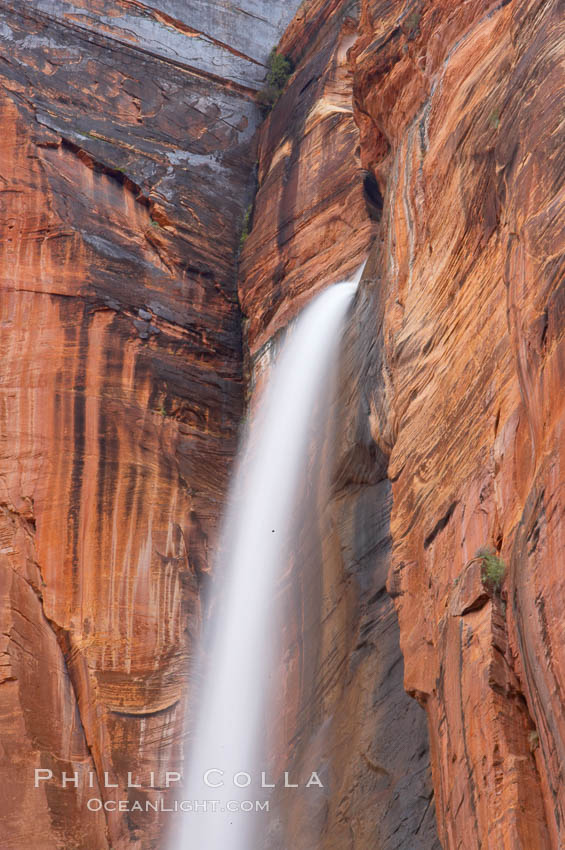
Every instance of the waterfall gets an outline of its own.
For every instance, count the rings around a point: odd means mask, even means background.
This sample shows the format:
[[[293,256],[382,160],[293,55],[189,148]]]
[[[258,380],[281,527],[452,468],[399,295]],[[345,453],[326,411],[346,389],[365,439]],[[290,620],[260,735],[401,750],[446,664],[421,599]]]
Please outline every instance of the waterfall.
[[[188,769],[183,798],[193,810],[183,812],[171,848],[183,850],[257,850],[257,825],[266,814],[236,809],[268,799],[268,789],[261,787],[262,782],[275,782],[265,775],[265,716],[269,694],[269,673],[277,647],[276,606],[277,584],[287,562],[293,533],[293,516],[301,492],[315,423],[329,410],[342,327],[362,270],[351,281],[331,286],[313,299],[289,330],[284,345],[272,369],[241,452],[231,488],[215,572],[218,600],[205,633],[201,665],[193,679],[200,685],[189,738]]]

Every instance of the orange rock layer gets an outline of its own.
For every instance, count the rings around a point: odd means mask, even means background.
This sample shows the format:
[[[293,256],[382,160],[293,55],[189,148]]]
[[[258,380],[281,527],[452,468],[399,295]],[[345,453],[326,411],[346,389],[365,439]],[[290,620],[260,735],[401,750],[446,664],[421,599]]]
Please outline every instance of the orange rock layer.
[[[2,46],[9,60],[2,63],[0,97],[3,137],[0,147],[0,267],[2,347],[0,366],[0,607],[3,658],[0,697],[3,752],[0,844],[13,850],[90,849],[164,846],[167,814],[89,811],[87,799],[160,801],[166,772],[180,769],[188,659],[200,619],[199,587],[207,572],[243,407],[241,324],[234,274],[235,251],[253,164],[252,135],[260,113],[249,96],[139,45],[116,42],[103,29],[86,35],[66,3],[50,10],[70,15],[62,23],[35,4],[1,4]],[[53,782],[34,787],[35,768],[53,771]],[[62,771],[80,781],[61,789]],[[128,788],[128,773],[147,790]],[[221,180],[232,186],[228,198]]]
[[[285,580],[288,613],[285,623],[286,655],[277,679],[283,683],[277,728],[281,747],[280,772],[290,765],[295,775],[306,777],[316,765],[327,787],[327,799],[281,794],[275,799],[275,819],[268,850],[339,850],[343,847],[424,850],[438,850],[425,713],[404,693],[402,660],[396,615],[385,585],[390,561],[390,483],[387,479],[387,456],[375,445],[367,417],[367,393],[374,392],[379,319],[373,292],[360,316],[363,334],[348,334],[338,402],[331,415],[338,433],[332,438],[331,429],[322,441],[325,477],[316,479],[311,465],[305,472],[303,503],[297,510],[309,519],[297,536],[297,549]],[[363,165],[360,133],[355,118],[353,91],[355,79],[351,54],[361,34],[352,4],[316,2],[303,6],[283,38],[279,49],[294,60],[296,68],[282,96],[260,130],[257,192],[248,236],[240,260],[239,296],[245,316],[251,384],[262,382],[289,322],[318,289],[351,276],[367,258],[382,214],[382,197],[373,175]]]
[[[176,770],[181,762],[187,661],[200,621],[200,588],[207,573],[244,402],[244,366],[251,383],[262,377],[290,320],[317,289],[350,275],[370,255],[345,340],[334,434],[323,446],[331,498],[313,481],[304,493],[318,516],[315,527],[302,529],[296,569],[289,571],[286,590],[292,600],[279,734],[293,743],[278,759],[300,770],[319,762],[331,792],[327,802],[279,801],[269,849],[285,850],[282,824],[294,850],[398,850],[560,849],[565,839],[564,629],[563,386],[565,367],[563,332],[563,17],[558,0],[425,0],[407,5],[399,0],[306,0],[279,44],[297,68],[259,132],[256,199],[235,282],[239,232],[252,192],[260,60],[270,49],[265,19],[258,25],[264,47],[248,44],[241,5],[221,4],[235,23],[210,41],[180,0],[152,5],[38,1],[0,4],[0,39],[10,53],[1,66],[0,255],[2,358],[0,365],[0,599],[2,654],[0,700],[5,798],[0,804],[1,831],[11,850],[165,847],[164,817],[87,812],[87,797],[153,799],[152,792],[127,790],[127,773]],[[93,788],[32,787],[35,767],[95,776]],[[490,546],[507,567],[501,589],[483,581],[478,549]],[[287,22],[289,7],[277,1],[277,20]],[[104,773],[118,788],[103,790]]]
[[[392,485],[392,563],[387,584],[398,612],[406,689],[427,709],[440,842],[444,848],[560,848],[565,838],[563,684],[565,636],[561,616],[565,590],[562,567],[565,554],[563,485],[565,356],[563,330],[564,277],[563,76],[564,22],[558,2],[421,2],[415,5],[365,0],[342,60],[333,59],[331,77],[353,87],[354,117],[360,137],[336,163],[342,136],[327,130],[307,171],[289,171],[291,151],[302,146],[307,159],[323,107],[305,102],[308,62],[299,64],[307,33],[324,34],[324,7],[346,16],[350,4],[320,4],[313,0],[282,41],[299,62],[295,76],[263,132],[254,230],[243,261],[242,305],[250,320],[248,338],[257,371],[262,368],[266,339],[289,315],[288,303],[299,304],[303,292],[342,275],[360,259],[365,227],[360,206],[349,202],[347,224],[326,239],[312,226],[311,248],[320,258],[320,270],[299,246],[308,241],[306,212],[315,209],[315,200],[300,203],[291,220],[285,189],[295,178],[299,197],[311,193],[309,174],[325,175],[326,163],[334,163],[326,186],[340,187],[343,161],[351,199],[363,173],[374,177],[364,185],[373,199],[383,198],[382,218],[375,226],[376,239],[354,311],[346,347],[346,362],[357,356],[357,368],[341,392],[345,418],[338,479],[358,488],[358,511],[380,456],[388,457],[387,476]],[[293,116],[307,109],[303,141],[273,143],[271,130],[288,115],[297,80],[304,81]],[[477,551],[490,546],[506,567],[501,589],[485,585]],[[330,77],[317,72],[311,85],[329,85]],[[372,436],[373,455],[362,446],[367,429]],[[342,754],[342,770],[350,770],[351,754]],[[373,815],[355,808],[361,824]],[[365,523],[377,522],[377,512],[364,516]],[[371,846],[353,837],[351,847]],[[339,103],[349,102],[342,86]]]
[[[565,665],[561,604],[563,597],[563,378],[565,362],[563,331],[564,212],[563,159],[563,26],[557,3],[524,1],[512,3],[422,4],[414,14],[376,2],[367,4],[363,37],[355,47],[355,97],[360,119],[364,164],[374,170],[387,193],[377,257],[386,285],[384,348],[386,427],[373,423],[391,452],[393,559],[389,584],[399,615],[407,689],[423,703],[428,713],[441,842],[446,847],[559,848],[565,836],[562,758],[564,744],[562,676]],[[493,547],[506,566],[502,595],[485,595],[474,557],[483,546]]]

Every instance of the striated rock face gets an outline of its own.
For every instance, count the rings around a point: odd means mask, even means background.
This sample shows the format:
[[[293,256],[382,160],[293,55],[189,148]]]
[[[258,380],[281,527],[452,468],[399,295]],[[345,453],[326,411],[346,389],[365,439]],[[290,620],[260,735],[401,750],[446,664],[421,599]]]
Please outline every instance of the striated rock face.
[[[320,520],[324,570],[324,625],[320,628],[319,608],[295,626],[298,634],[319,635],[319,655],[314,663],[296,653],[307,673],[294,690],[300,714],[294,752],[299,760],[317,719],[330,716],[334,780],[343,783],[338,811],[317,812],[329,846],[417,846],[416,832],[376,837],[375,827],[395,797],[391,754],[383,753],[379,714],[366,682],[379,681],[384,613],[379,610],[379,575],[387,547],[385,477],[392,486],[392,564],[387,584],[399,616],[405,687],[427,710],[440,841],[444,848],[559,848],[563,842],[563,630],[561,625],[563,536],[563,253],[563,25],[558,2],[460,3],[423,2],[415,5],[364,0],[356,30],[355,4],[313,2],[293,22],[282,44],[297,62],[297,71],[261,133],[259,183],[251,234],[243,255],[240,289],[254,378],[267,366],[279,332],[310,293],[345,274],[359,262],[371,230],[361,198],[361,183],[376,240],[352,317],[346,348],[335,478],[332,520]],[[477,551],[490,546],[507,567],[501,590],[485,585]],[[322,228],[341,186],[348,208],[334,232]],[[377,804],[366,772],[356,766],[363,757],[385,790]],[[314,815],[293,811],[289,823],[299,823],[293,841]],[[346,110],[330,132],[328,102]],[[409,771],[411,754],[408,749],[396,764]],[[356,132],[347,107],[352,84]],[[323,142],[317,141],[316,126],[326,119]],[[378,693],[391,686],[394,679],[385,676]]]
[[[317,518],[302,529],[292,570],[285,582],[288,606],[284,668],[280,673],[284,691],[277,732],[291,745],[281,760],[281,771],[291,766],[293,774],[307,779],[312,769],[320,769],[328,796],[280,794],[268,845],[271,850],[366,848],[430,850],[439,848],[436,832],[425,713],[404,693],[402,658],[394,606],[385,586],[390,560],[390,484],[387,478],[387,456],[375,444],[367,415],[368,393],[383,392],[379,328],[383,320],[384,301],[377,286],[367,288],[345,344],[339,396],[331,418],[336,423],[336,435],[327,434],[324,465],[331,489],[307,475],[304,516]],[[379,187],[361,162],[360,136],[353,110],[354,68],[350,56],[360,34],[357,3],[313,3],[304,5],[285,34],[279,49],[296,63],[296,72],[260,131],[257,193],[253,210],[251,231],[240,260],[240,299],[245,313],[251,382],[262,381],[289,321],[317,289],[350,276],[366,260],[382,209]],[[374,261],[365,272],[374,281],[376,270]]]
[[[258,187],[251,218],[251,231],[241,258],[239,291],[242,309],[247,319],[246,339],[253,361],[289,321],[317,289],[357,270],[366,254],[372,231],[372,223],[367,213],[359,151],[359,134],[354,119],[351,93],[353,80],[346,53],[356,40],[355,3],[317,3],[309,9],[307,17],[301,11],[285,34],[278,50],[292,58],[297,68],[283,95],[261,129],[259,140]]]
[[[160,815],[88,812],[88,798],[158,800],[163,793],[127,788],[127,775],[159,783],[181,764],[187,662],[200,620],[199,590],[206,579],[244,402],[245,377],[251,385],[264,375],[289,322],[318,289],[351,274],[370,254],[344,343],[339,398],[323,450],[331,495],[311,481],[304,496],[316,509],[316,527],[304,528],[285,589],[295,606],[288,624],[280,734],[293,743],[279,763],[307,772],[320,764],[330,796],[310,806],[303,798],[280,800],[268,850],[287,850],[278,827],[284,825],[293,850],[485,849],[558,850],[565,838],[563,691],[563,377],[563,17],[558,0],[489,1],[306,0],[243,0],[237,2],[0,0],[0,112],[0,262],[2,353],[0,368],[0,602],[2,653],[0,704],[4,800],[0,804],[1,829],[11,850],[164,848],[166,819]],[[288,24],[279,47],[297,66],[279,102],[264,121],[253,99],[264,78],[266,56]],[[478,548],[491,546],[507,567],[501,590],[484,582]],[[256,187],[249,234],[239,259],[239,235]],[[33,768],[52,770],[57,781],[33,788]],[[60,789],[61,771],[79,774],[79,788]]]
[[[329,484],[323,482],[311,496],[312,505],[301,533],[294,570],[287,581],[291,588],[294,617],[287,621],[288,652],[286,656],[285,731],[291,743],[286,759],[297,776],[307,777],[313,766],[320,770],[327,792],[323,799],[302,795],[297,801],[287,797],[280,801],[280,817],[286,827],[286,842],[265,845],[276,850],[286,848],[336,850],[340,848],[412,848],[416,850],[439,850],[425,713],[405,694],[397,617],[386,586],[391,550],[390,524],[391,488],[386,476],[387,458],[374,444],[366,413],[368,393],[373,390],[381,360],[374,336],[383,307],[375,291],[363,293],[346,337],[337,398],[329,421],[337,426],[333,439],[330,426],[325,445],[325,469],[331,476]],[[367,274],[374,275],[374,264],[368,265]],[[309,474],[307,493],[313,487]]]
[[[0,806],[2,840],[13,850],[164,846],[163,816],[88,812],[88,798],[158,800],[162,793],[126,788],[128,770],[148,786],[152,770],[160,788],[167,770],[179,770],[187,659],[199,622],[198,587],[208,568],[243,405],[241,325],[233,265],[239,232],[252,184],[253,136],[261,116],[251,96],[265,74],[264,60],[297,3],[271,3],[271,15],[257,18],[259,3],[141,3],[34,2],[0,3],[2,142],[0,146],[0,262],[2,353],[0,368],[0,524],[2,669],[1,706],[4,799]],[[33,788],[34,767],[53,771],[55,782]],[[61,789],[61,773],[79,774],[79,789]]]
[[[371,420],[378,441],[390,450],[393,556],[389,586],[399,613],[406,688],[427,708],[440,833],[443,847],[558,848],[564,839],[562,760],[563,745],[561,677],[564,665],[560,601],[563,597],[563,439],[562,377],[565,365],[563,341],[563,75],[558,60],[564,42],[558,3],[525,1],[506,4],[420,4],[417,13],[405,13],[400,4],[366,3],[362,37],[355,46],[355,99],[362,140],[362,163],[373,170],[385,195],[383,225],[375,257],[386,291],[383,373],[387,388],[384,399],[373,396]],[[503,595],[485,592],[474,556],[482,546],[493,546],[507,566]]]

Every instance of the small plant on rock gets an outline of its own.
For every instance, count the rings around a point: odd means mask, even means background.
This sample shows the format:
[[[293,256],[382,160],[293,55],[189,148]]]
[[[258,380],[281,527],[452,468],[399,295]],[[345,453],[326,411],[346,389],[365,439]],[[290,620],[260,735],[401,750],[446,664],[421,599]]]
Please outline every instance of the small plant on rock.
[[[409,39],[413,39],[418,35],[420,26],[421,19],[421,15],[419,11],[414,11],[409,14],[404,23],[404,28],[407,35]]]
[[[493,129],[498,129],[500,125],[500,112],[498,108],[495,108],[491,113],[489,117],[489,123]]]
[[[482,561],[482,572],[481,570],[483,584],[492,587],[495,591],[499,591],[506,571],[506,566],[503,560],[499,558],[494,549],[490,547],[482,547],[477,552],[475,557]]]
[[[258,100],[267,110],[272,108],[279,98],[293,70],[293,63],[289,58],[277,52],[275,47],[271,52],[267,61],[267,70],[266,85],[258,94]]]

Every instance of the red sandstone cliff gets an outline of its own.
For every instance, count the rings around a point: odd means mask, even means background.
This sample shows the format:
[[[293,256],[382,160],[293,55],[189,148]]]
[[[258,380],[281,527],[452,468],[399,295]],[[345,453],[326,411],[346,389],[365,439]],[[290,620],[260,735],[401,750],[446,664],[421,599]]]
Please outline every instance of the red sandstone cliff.
[[[378,320],[370,305],[363,314],[372,325],[363,339],[348,339],[339,402],[332,414],[339,427],[336,441],[329,440],[325,463],[331,477],[331,500],[322,487],[309,485],[310,516],[317,516],[316,527],[303,527],[288,589],[287,651],[284,674],[284,737],[293,743],[285,757],[297,774],[306,773],[310,764],[319,764],[330,797],[324,806],[314,806],[308,798],[295,799],[279,795],[277,813],[285,827],[286,843],[271,836],[270,850],[293,850],[403,847],[418,850],[437,848],[425,714],[403,691],[398,627],[392,602],[385,588],[390,558],[390,485],[386,478],[387,460],[374,443],[366,416],[365,388],[360,387],[359,374],[375,341]],[[365,260],[376,234],[380,205],[368,172],[364,169],[352,94],[355,79],[350,54],[361,33],[354,3],[307,3],[286,32],[279,49],[292,57],[297,67],[278,103],[259,132],[258,184],[250,230],[240,261],[240,299],[245,317],[251,381],[260,380],[270,363],[286,324],[315,291],[356,271]]]
[[[291,579],[297,614],[289,629],[286,730],[295,733],[294,763],[322,758],[331,782],[331,799],[322,811],[280,806],[295,850],[310,850],[321,831],[323,848],[432,850],[439,842],[446,848],[559,848],[563,841],[563,516],[563,141],[562,11],[555,0],[432,2],[306,0],[283,36],[280,49],[297,63],[288,87],[253,141],[261,115],[252,100],[264,74],[263,61],[292,14],[291,4],[271,3],[271,15],[249,27],[236,4],[166,2],[109,4],[32,0],[0,4],[2,142],[0,146],[1,409],[0,544],[3,672],[0,693],[5,797],[0,810],[10,849],[163,847],[163,822],[158,817],[87,814],[84,792],[32,787],[34,767],[111,776],[123,792],[128,773],[179,768],[187,657],[199,625],[199,590],[208,566],[243,407],[243,355],[235,270],[239,233],[252,190],[254,159],[259,158],[252,227],[238,266],[248,378],[261,376],[287,323],[315,290],[353,271],[373,245],[345,343],[333,460],[332,499],[318,504],[319,526],[303,538],[304,568]],[[508,567],[501,592],[485,591],[475,553],[492,545]],[[432,795],[425,715],[431,734]]]
[[[162,793],[126,790],[128,771],[162,787],[164,770],[179,770],[188,656],[199,627],[198,587],[207,570],[243,407],[241,325],[234,271],[239,230],[252,185],[253,135],[262,115],[252,99],[265,74],[264,60],[292,11],[292,4],[275,3],[269,20],[255,20],[252,41],[245,6],[205,4],[188,14],[183,2],[153,3],[38,2],[0,2],[0,104],[3,138],[0,148],[0,267],[2,356],[0,364],[0,524],[2,671],[0,694],[3,796],[0,806],[0,843],[11,850],[163,846],[165,818],[156,815],[88,814],[88,797],[158,799]],[[33,788],[35,767],[80,775],[80,790],[53,783]],[[105,773],[117,789],[98,790]],[[93,792],[84,777],[96,773]]]
[[[361,504],[376,480],[387,475],[392,485],[392,563],[387,584],[398,611],[407,690],[425,707],[428,716],[440,841],[445,848],[559,848],[563,842],[563,632],[560,613],[563,599],[563,302],[563,17],[558,2],[390,3],[363,1],[357,34],[346,58],[360,142],[351,142],[349,191],[354,177],[354,157],[374,178],[372,197],[384,197],[383,213],[347,340],[342,409],[346,409],[337,479],[356,489],[357,525],[339,508],[338,535],[358,539],[378,518],[374,504],[359,523]],[[314,200],[295,207],[274,177],[289,185],[290,150],[313,148],[310,129],[324,110],[317,104],[302,104],[307,112],[303,141],[275,150],[271,133],[289,107],[283,96],[263,133],[256,234],[252,232],[243,262],[242,305],[249,318],[250,354],[261,368],[266,337],[288,319],[288,299],[323,282],[321,267],[306,284],[292,262],[300,257]],[[347,237],[343,226],[336,237],[312,229],[317,249],[336,278],[349,270],[365,231],[359,207],[348,201]],[[292,33],[322,33],[324,13],[330,9],[353,10],[354,5],[313,1],[282,43],[299,60],[306,39]],[[476,552],[490,545],[507,567],[501,593],[484,586]],[[348,846],[365,847],[363,805],[349,795],[330,826],[353,819]],[[315,174],[338,155],[340,134],[326,132],[327,148],[317,156]],[[263,279],[272,278],[266,314],[264,287],[256,290],[253,252],[260,244]],[[340,186],[340,168],[326,172],[327,191]],[[307,63],[299,66],[285,98],[291,98],[296,79],[306,79]],[[341,584],[352,553],[347,548],[336,582]],[[336,62],[324,80],[335,96]],[[341,771],[351,770],[351,751],[338,757]],[[362,621],[350,624],[351,633],[366,636]],[[303,194],[309,191],[310,167],[301,181]]]
[[[395,595],[406,667],[405,686],[427,707],[440,833],[443,846],[519,848],[557,848],[563,843],[563,696],[560,683],[564,648],[559,601],[563,596],[563,367],[563,130],[562,16],[555,2],[515,2],[506,4],[423,4],[415,17],[398,18],[394,10],[370,3],[366,10],[364,39],[356,46],[356,101],[362,129],[365,164],[374,169],[387,194],[378,259],[386,284],[385,330],[386,424],[380,437],[391,449],[393,563],[388,587]],[[473,556],[484,544],[493,546],[507,565],[503,597],[484,597]]]

